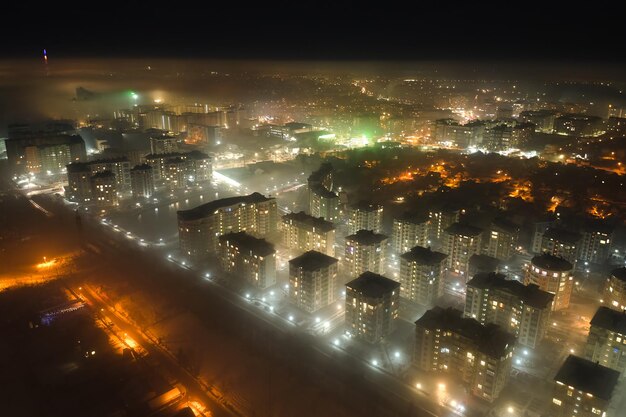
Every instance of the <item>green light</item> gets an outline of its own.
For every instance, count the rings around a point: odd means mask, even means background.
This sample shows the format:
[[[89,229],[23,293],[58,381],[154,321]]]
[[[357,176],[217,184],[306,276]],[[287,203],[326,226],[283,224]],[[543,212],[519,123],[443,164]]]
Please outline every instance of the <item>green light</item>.
[[[139,97],[140,96],[136,93],[132,91],[129,93],[132,99],[137,100]]]

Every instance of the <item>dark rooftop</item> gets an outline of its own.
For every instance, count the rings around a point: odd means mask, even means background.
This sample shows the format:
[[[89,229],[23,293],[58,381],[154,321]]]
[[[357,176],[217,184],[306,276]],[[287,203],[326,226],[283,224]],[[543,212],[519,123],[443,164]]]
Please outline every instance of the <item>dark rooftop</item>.
[[[598,309],[590,322],[592,326],[596,326],[608,330],[626,335],[626,311],[619,311],[601,305]]]
[[[471,280],[467,282],[467,286],[483,289],[487,289],[505,291],[516,296],[526,304],[536,308],[547,308],[554,299],[554,294],[541,290],[536,284],[531,284],[527,286],[515,280],[507,280],[505,275],[493,272],[488,273],[477,273]]]
[[[405,222],[409,222],[413,224],[421,224],[427,222],[429,219],[428,213],[405,212],[395,218],[397,220]]]
[[[123,162],[127,162],[130,160],[125,156],[117,156],[119,157],[103,158],[97,158],[86,163],[90,164],[94,164],[111,163]]]
[[[399,289],[400,283],[387,278],[381,275],[368,271],[366,271],[357,278],[347,283],[346,286],[370,298],[380,298],[393,291]]]
[[[195,150],[188,152],[174,152],[158,154],[147,154],[145,157],[146,160],[153,159],[160,159],[164,158],[165,159],[176,158],[193,159],[198,160],[210,158],[210,156],[205,153],[201,152],[197,150]]]
[[[554,380],[562,383],[605,400],[610,400],[619,378],[619,372],[588,360],[573,355],[569,355],[554,378]]]
[[[450,234],[466,236],[477,236],[481,234],[483,230],[479,228],[466,224],[457,222],[448,227],[445,231],[446,233]]]
[[[320,183],[324,178],[327,174],[333,171],[333,168],[331,164],[326,162],[327,163],[322,163],[318,169],[316,171],[312,172],[308,178],[308,182],[311,183]]]
[[[516,233],[519,229],[519,227],[514,223],[507,219],[500,217],[493,219],[492,225],[496,227],[509,233]]]
[[[314,271],[331,265],[338,262],[338,259],[327,255],[320,252],[311,250],[293,259],[289,260],[290,267],[302,268],[307,271]]]
[[[531,261],[532,264],[540,268],[553,271],[567,271],[573,268],[572,264],[566,260],[560,257],[557,257],[547,253],[543,253],[532,258]]]
[[[145,164],[137,165],[131,169],[131,173],[133,171],[138,171],[151,170],[153,169],[151,165],[147,164],[143,163]]]
[[[244,232],[240,232],[234,233],[232,232],[221,236],[219,238],[220,243],[230,241],[235,243],[238,248],[251,251],[254,254],[260,256],[267,256],[275,253],[274,245],[264,239],[257,238]]]
[[[625,281],[626,283],[626,267],[621,267],[611,271],[611,275],[616,278],[622,281]]]
[[[563,229],[557,228],[549,227],[545,232],[543,236],[544,238],[553,239],[553,240],[573,245],[577,244],[580,240],[582,236],[578,233]]]
[[[402,259],[411,262],[416,262],[422,265],[435,265],[441,263],[448,255],[437,251],[433,251],[429,248],[419,246],[415,246],[408,252],[400,255]]]
[[[213,214],[218,209],[239,204],[251,204],[273,200],[273,198],[268,198],[259,193],[256,192],[249,195],[232,197],[215,200],[188,210],[182,210],[177,212],[178,219],[187,221],[200,219]]]
[[[328,232],[335,229],[334,223],[325,220],[322,218],[317,218],[313,216],[306,214],[304,211],[296,212],[286,214],[282,218],[283,223],[287,221],[292,221],[301,223],[314,228],[318,229],[323,232]]]
[[[469,259],[469,267],[474,268],[480,272],[495,272],[503,262],[498,259],[485,254],[473,254]]]
[[[361,200],[358,202],[350,206],[352,209],[362,211],[369,212],[373,212],[383,208],[382,207],[382,206],[371,202],[369,201]]]
[[[516,342],[516,336],[503,330],[498,325],[490,324],[484,326],[474,319],[462,317],[463,312],[453,308],[447,308],[435,307],[426,312],[422,317],[415,322],[416,326],[434,330],[439,329],[455,333],[472,340],[480,351],[490,356],[498,358],[502,357],[507,354],[507,348]]]
[[[354,234],[346,237],[346,241],[350,240],[355,241],[361,244],[370,244],[368,245],[380,243],[389,238],[388,236],[381,234],[376,233],[370,230],[359,230]]]

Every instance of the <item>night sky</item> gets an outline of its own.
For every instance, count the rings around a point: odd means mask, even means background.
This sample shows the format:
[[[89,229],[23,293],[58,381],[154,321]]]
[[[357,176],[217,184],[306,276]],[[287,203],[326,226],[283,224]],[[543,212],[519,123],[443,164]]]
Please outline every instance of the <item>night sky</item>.
[[[36,57],[47,47],[50,57],[145,57],[296,59],[372,59],[395,60],[480,59],[517,59],[622,62],[626,60],[623,50],[623,26],[614,7],[597,2],[588,3],[582,8],[566,3],[562,6],[521,1],[515,2],[501,1],[497,10],[480,2],[466,2],[461,6],[444,2],[433,4],[414,1],[411,7],[389,2],[357,3],[350,7],[332,3],[291,3],[279,4],[264,2],[249,7],[245,2],[168,2],[162,6],[145,2],[99,2],[60,6],[56,1],[42,7],[21,3],[3,6],[2,42],[0,57]]]

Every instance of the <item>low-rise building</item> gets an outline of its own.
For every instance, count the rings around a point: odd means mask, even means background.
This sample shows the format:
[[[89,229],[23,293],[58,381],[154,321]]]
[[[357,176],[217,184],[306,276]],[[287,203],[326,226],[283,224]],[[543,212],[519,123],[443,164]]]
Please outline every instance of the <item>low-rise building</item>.
[[[472,394],[492,403],[497,398],[507,382],[510,374],[515,343],[515,336],[494,324],[482,325],[474,319],[462,317],[462,311],[451,308],[445,309],[435,307],[427,312],[415,322],[415,340],[413,356],[413,363],[420,369],[425,371],[449,373],[458,377],[465,383]]]
[[[381,275],[370,272],[366,272],[346,284],[345,313],[346,330],[352,335],[372,343],[376,343],[391,334],[395,328],[399,308],[400,284]]]
[[[264,289],[272,286],[276,284],[276,252],[273,245],[264,239],[256,238],[244,232],[230,233],[219,236],[219,252],[222,268],[229,273],[235,274],[258,288]]]
[[[589,360],[618,371],[623,376],[626,369],[626,311],[619,311],[611,309],[607,307],[600,306],[596,312],[590,323],[590,327],[585,350],[585,357]]]
[[[557,417],[606,417],[610,402],[618,382],[619,372],[588,360],[573,355],[569,355],[554,378],[554,388],[550,416]]]
[[[346,237],[344,259],[345,271],[348,276],[355,278],[364,272],[369,271],[379,274],[383,274],[385,269],[387,246],[388,237],[370,230],[360,230],[354,234]]]
[[[533,257],[525,275],[524,282],[525,285],[534,284],[538,286],[541,290],[549,292],[555,295],[552,307],[554,311],[568,308],[573,287],[573,282],[572,271],[573,267],[571,263],[564,259],[546,253]]]
[[[415,246],[409,251],[400,256],[400,293],[402,297],[425,306],[433,305],[439,297],[443,295],[443,284],[444,286],[443,274],[445,270],[445,261],[448,255],[420,246]]]
[[[481,273],[474,276],[467,284],[466,297],[464,315],[477,320],[482,324],[494,323],[516,336],[519,344],[532,348],[536,347],[543,338],[549,325],[549,320],[554,294],[542,290],[536,285],[532,284],[526,285],[514,280],[507,280],[504,275],[496,273]]]
[[[338,260],[320,252],[311,250],[289,261],[289,297],[292,303],[298,307],[308,312],[312,313],[333,303],[337,298],[337,282]]]

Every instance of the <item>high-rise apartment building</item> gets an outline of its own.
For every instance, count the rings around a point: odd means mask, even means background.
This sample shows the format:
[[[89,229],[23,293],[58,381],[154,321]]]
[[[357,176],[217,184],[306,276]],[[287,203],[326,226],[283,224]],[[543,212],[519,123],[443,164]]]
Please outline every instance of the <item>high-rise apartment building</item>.
[[[305,252],[311,250],[315,250],[324,253],[329,256],[334,256],[335,252],[334,248],[335,242],[335,227],[332,223],[321,218],[317,218],[302,212],[290,213],[282,217],[281,227],[282,231],[282,239],[284,246],[295,252]]]
[[[549,416],[556,417],[606,417],[610,402],[618,382],[619,372],[588,360],[573,355],[569,355],[554,378],[554,384],[553,397]]]
[[[435,307],[427,312],[415,322],[415,340],[413,362],[419,369],[426,371],[450,373],[458,377],[465,383],[472,394],[487,401],[492,402],[497,399],[508,380],[512,365],[512,360],[515,343],[515,336],[494,324],[482,325],[474,319],[462,317],[462,311],[451,308],[445,309]]]
[[[337,281],[338,261],[336,258],[329,256],[317,251],[311,250],[289,261],[289,297],[292,303],[298,307],[308,312],[312,313],[333,303],[338,298],[337,289]]]
[[[369,271],[379,274],[383,274],[385,267],[388,237],[370,230],[360,230],[354,234],[347,236],[345,242],[344,265],[345,272],[349,277],[356,278],[364,272]]]
[[[618,371],[623,377],[626,370],[626,311],[619,311],[602,306],[597,310],[590,323],[590,327],[585,350],[585,357],[589,360]]]
[[[472,255],[480,253],[481,247],[481,237],[483,230],[479,228],[465,224],[459,223],[454,223],[445,230],[444,253],[448,254],[447,263],[448,269],[464,276],[468,279],[469,260]]]
[[[257,238],[244,232],[230,233],[219,236],[219,254],[222,267],[225,271],[235,274],[254,286],[263,290],[276,284],[276,252],[273,245],[264,239]]]
[[[445,270],[445,261],[448,255],[420,246],[415,246],[409,251],[400,256],[400,293],[402,297],[425,306],[433,305],[439,297],[443,295],[443,284],[444,286],[443,274]]]
[[[130,170],[131,184],[131,189],[133,197],[139,198],[137,197],[150,198],[154,194],[155,190],[153,175],[153,170],[151,166],[146,164],[136,166]]]
[[[277,207],[275,198],[268,198],[258,193],[253,193],[249,195],[233,197],[216,200],[196,207],[192,209],[177,212],[180,249],[183,254],[197,260],[218,251],[218,237],[227,233],[244,231],[254,236],[263,237],[276,231],[277,219]]]
[[[429,246],[429,231],[430,223],[428,215],[421,215],[410,213],[406,213],[393,220],[392,233],[391,251],[396,254],[402,254],[407,252],[412,248],[416,246],[421,246],[425,247]]]
[[[370,230],[376,233],[382,233],[383,206],[365,201],[360,201],[353,205],[349,206],[347,216],[348,234],[354,234],[361,230]]]
[[[554,311],[568,308],[573,287],[572,264],[566,260],[546,253],[533,257],[525,275],[524,282],[525,285],[534,284],[538,286],[541,290],[549,292],[555,295],[552,307]]]
[[[502,260],[508,260],[514,253],[518,240],[519,230],[517,226],[507,220],[501,219],[495,219],[485,232],[483,234],[483,253],[494,258]]]
[[[549,227],[542,236],[541,251],[564,259],[575,265],[578,256],[578,247],[582,238],[581,234],[567,230],[553,227]]]
[[[482,324],[494,323],[517,337],[518,343],[534,349],[544,337],[549,325],[549,319],[552,308],[553,294],[542,290],[536,285],[530,284],[526,286],[516,280],[507,280],[504,275],[496,273],[479,273],[467,282],[466,298],[464,315],[477,320]]]
[[[117,193],[117,185],[115,176],[116,175],[109,171],[104,171],[93,174],[90,178],[91,191],[92,201],[99,206],[107,207],[108,206],[115,206],[119,204],[119,201]]]
[[[612,270],[608,278],[604,287],[603,303],[612,308],[621,311],[626,310],[626,267],[620,267]]]
[[[372,343],[376,343],[391,334],[395,328],[398,315],[400,296],[400,283],[389,279],[373,272],[366,272],[346,284],[345,313],[345,320],[347,331],[352,335]]]

